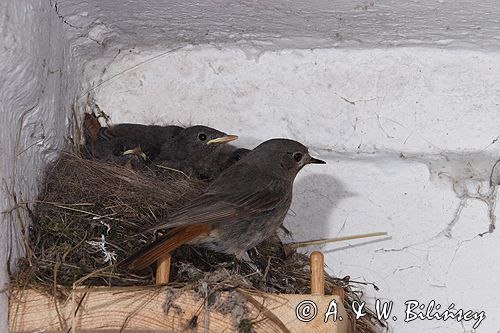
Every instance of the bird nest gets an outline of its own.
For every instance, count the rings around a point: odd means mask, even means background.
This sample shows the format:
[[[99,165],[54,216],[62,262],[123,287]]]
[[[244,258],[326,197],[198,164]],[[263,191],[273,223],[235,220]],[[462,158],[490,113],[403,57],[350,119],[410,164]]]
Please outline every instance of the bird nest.
[[[154,269],[138,272],[129,272],[115,265],[151,240],[155,235],[140,232],[167,218],[169,214],[200,194],[208,185],[204,182],[189,178],[183,173],[170,169],[134,171],[119,165],[84,158],[75,153],[64,153],[47,167],[38,199],[32,210],[32,218],[26,252],[27,256],[20,260],[18,270],[12,278],[13,286],[20,288],[36,288],[59,298],[67,296],[75,286],[145,286],[154,284]],[[234,291],[242,289],[270,293],[305,294],[310,293],[310,278],[309,257],[282,243],[279,236],[275,235],[250,252],[250,260],[238,261],[235,257],[188,246],[181,247],[172,254],[172,266],[169,286],[174,290],[178,288],[196,290],[202,287],[214,290]],[[354,283],[347,278],[337,278],[325,274],[325,293],[330,294],[338,287],[345,291],[345,305],[354,327],[353,332],[381,332],[385,325],[370,311],[362,318],[355,320],[349,310],[353,301],[361,301],[362,292],[353,287]]]

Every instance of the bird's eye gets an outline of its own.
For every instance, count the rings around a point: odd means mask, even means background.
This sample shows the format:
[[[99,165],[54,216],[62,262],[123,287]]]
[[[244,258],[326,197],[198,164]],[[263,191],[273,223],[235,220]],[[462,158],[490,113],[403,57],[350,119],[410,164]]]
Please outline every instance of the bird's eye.
[[[205,141],[207,139],[207,135],[203,133],[200,133],[198,136],[199,140],[201,141]]]
[[[296,162],[300,162],[301,161],[303,157],[302,153],[296,152],[298,153],[294,153],[293,156],[293,157]]]

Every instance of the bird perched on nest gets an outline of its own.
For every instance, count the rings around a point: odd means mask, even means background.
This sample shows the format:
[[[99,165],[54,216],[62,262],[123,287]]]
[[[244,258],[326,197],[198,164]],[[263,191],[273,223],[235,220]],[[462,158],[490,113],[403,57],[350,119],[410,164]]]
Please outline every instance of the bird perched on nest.
[[[223,154],[227,150],[222,150],[223,144],[237,139],[237,135],[229,135],[216,129],[205,126],[197,125],[195,126],[187,127],[171,140],[164,143],[159,154],[154,160],[155,164],[179,170],[195,178],[206,180],[213,180],[222,171],[219,169],[234,161],[230,160],[237,157],[232,152],[229,154]]]
[[[84,132],[86,140],[86,148],[91,156],[98,159],[115,159],[124,155],[138,156],[144,159],[154,159],[160,152],[161,146],[166,142],[172,139],[184,130],[182,127],[173,125],[164,126],[135,124],[128,123],[118,124],[108,127],[102,127],[99,122],[96,116],[92,114],[85,113],[84,118]]]
[[[166,222],[158,225],[150,230],[168,229],[165,234],[121,263],[132,270],[142,270],[183,244],[196,245],[227,254],[234,254],[240,258],[250,249],[256,246],[270,236],[280,227],[291,204],[293,183],[297,174],[305,165],[313,163],[324,164],[324,161],[311,157],[306,147],[300,143],[289,139],[272,139],[261,144],[223,172],[211,183],[203,194],[170,216]]]

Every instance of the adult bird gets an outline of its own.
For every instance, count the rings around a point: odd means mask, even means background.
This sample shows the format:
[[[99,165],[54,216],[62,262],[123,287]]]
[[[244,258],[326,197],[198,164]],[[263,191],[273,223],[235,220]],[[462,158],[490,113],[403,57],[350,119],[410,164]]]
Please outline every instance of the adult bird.
[[[324,164],[325,162],[310,156],[307,147],[298,142],[287,139],[271,139],[261,144],[223,172],[211,183],[203,194],[173,214],[164,222],[156,226],[148,231],[166,230],[166,232],[156,240],[125,260],[122,264],[132,270],[142,270],[183,244],[190,244],[229,254],[235,254],[239,259],[249,250],[268,238],[281,226],[292,200],[293,182],[298,172],[306,165],[313,163]]]

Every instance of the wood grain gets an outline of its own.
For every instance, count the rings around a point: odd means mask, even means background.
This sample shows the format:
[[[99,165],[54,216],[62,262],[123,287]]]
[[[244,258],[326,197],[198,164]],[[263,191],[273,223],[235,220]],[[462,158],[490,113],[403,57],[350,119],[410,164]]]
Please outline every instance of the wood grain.
[[[324,295],[324,284],[325,280],[324,275],[324,256],[321,252],[315,251],[310,254],[311,279],[311,294],[319,296],[320,295]]]
[[[169,281],[171,265],[171,254],[169,253],[164,256],[157,261],[156,278],[156,284],[167,284]]]
[[[85,332],[97,331],[102,332],[117,332],[122,329],[126,332],[142,331],[183,332],[206,332],[211,333],[234,332],[238,329],[233,322],[230,314],[224,315],[214,310],[205,311],[203,299],[197,299],[193,292],[182,292],[173,302],[168,312],[163,311],[167,296],[165,287],[139,289],[135,288],[115,288],[96,287],[90,289],[79,288],[66,300],[56,302],[52,297],[35,290],[14,290],[10,292],[9,321],[10,332],[60,331]],[[253,299],[248,304],[249,313],[248,317],[252,322],[255,333],[282,333],[288,331],[294,333],[344,333],[348,332],[348,324],[347,315],[338,296],[323,296],[250,293],[244,292],[245,297]],[[315,319],[307,323],[297,320],[295,313],[297,305],[304,300],[316,302],[318,313]],[[332,300],[336,301],[339,313],[345,319],[334,323],[330,317],[328,322],[324,323],[324,313]],[[197,325],[190,331],[189,324],[194,315],[198,316]],[[223,294],[222,299],[227,298],[229,294]],[[265,316],[270,311],[274,316]],[[208,323],[206,330],[204,324]],[[206,314],[209,320],[205,320]]]

